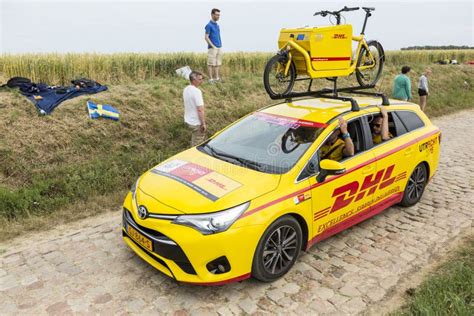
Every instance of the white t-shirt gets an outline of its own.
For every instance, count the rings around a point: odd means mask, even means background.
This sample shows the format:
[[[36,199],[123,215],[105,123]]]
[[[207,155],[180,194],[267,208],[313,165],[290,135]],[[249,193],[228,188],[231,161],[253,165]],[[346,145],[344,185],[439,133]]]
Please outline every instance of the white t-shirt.
[[[194,126],[201,125],[201,122],[198,115],[197,107],[204,106],[202,91],[196,87],[192,85],[188,85],[183,92],[183,97],[185,110],[184,113],[184,121],[189,124]]]

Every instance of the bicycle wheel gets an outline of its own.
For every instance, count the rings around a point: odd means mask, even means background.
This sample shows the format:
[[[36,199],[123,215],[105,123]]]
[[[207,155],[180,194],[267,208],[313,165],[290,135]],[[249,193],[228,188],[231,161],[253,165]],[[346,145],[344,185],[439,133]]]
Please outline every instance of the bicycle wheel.
[[[287,154],[293,152],[300,144],[298,143],[294,134],[294,130],[293,129],[289,129],[282,137],[282,151]]]
[[[367,50],[364,46],[362,47],[357,61],[356,72],[356,77],[358,82],[360,86],[368,86],[375,85],[379,79],[383,69],[383,65],[385,60],[384,51],[380,43],[376,41],[371,41],[367,43],[369,50]],[[362,66],[368,66],[370,67],[362,70],[358,68]],[[372,54],[373,60],[370,57]]]
[[[292,62],[289,68],[288,73],[286,76],[284,74],[286,62],[286,57],[281,55],[274,55],[267,63],[264,72],[263,80],[265,89],[271,98],[280,97],[291,92],[295,82],[296,74],[296,70],[294,65]]]

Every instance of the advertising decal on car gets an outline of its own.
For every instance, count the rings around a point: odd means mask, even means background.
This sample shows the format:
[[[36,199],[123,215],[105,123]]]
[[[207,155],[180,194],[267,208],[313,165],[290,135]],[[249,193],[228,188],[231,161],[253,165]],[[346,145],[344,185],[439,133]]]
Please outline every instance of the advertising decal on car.
[[[316,122],[299,119],[278,115],[260,112],[256,112],[255,115],[258,119],[272,124],[289,127],[295,129],[299,127],[305,127],[322,128],[327,126],[327,124]]]
[[[151,170],[152,173],[167,177],[177,181],[187,186],[214,202],[226,194],[240,187],[241,184],[217,172],[202,166],[189,162],[181,160],[172,160]]]

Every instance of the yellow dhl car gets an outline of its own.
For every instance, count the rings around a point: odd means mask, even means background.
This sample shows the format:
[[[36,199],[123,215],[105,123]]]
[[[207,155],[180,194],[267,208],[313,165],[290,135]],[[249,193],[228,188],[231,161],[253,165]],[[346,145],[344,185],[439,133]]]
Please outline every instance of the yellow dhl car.
[[[278,279],[293,266],[301,250],[306,250],[319,241],[377,214],[394,204],[409,206],[419,201],[428,182],[437,170],[440,151],[441,132],[415,104],[392,100],[388,110],[388,125],[391,138],[378,144],[374,144],[370,124],[380,112],[378,98],[355,98],[360,106],[360,111],[351,111],[350,103],[328,99],[306,99],[274,105],[250,114],[217,133],[203,144],[175,155],[148,171],[139,178],[125,199],[123,207],[123,239],[130,248],[151,265],[168,276],[182,282],[205,285],[216,285],[252,277],[267,282]],[[349,133],[354,145],[355,154],[338,161],[319,158],[321,145],[338,129],[340,116],[346,120]]]

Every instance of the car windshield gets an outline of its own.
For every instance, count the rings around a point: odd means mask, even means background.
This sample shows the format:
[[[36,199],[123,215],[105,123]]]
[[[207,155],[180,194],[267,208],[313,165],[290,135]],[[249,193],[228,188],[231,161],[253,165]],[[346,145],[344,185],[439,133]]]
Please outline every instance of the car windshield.
[[[266,173],[281,174],[286,172],[291,169],[323,130],[324,124],[259,112],[257,112],[252,115],[240,121],[224,131],[213,139],[198,147],[198,149],[210,155],[222,160]]]

